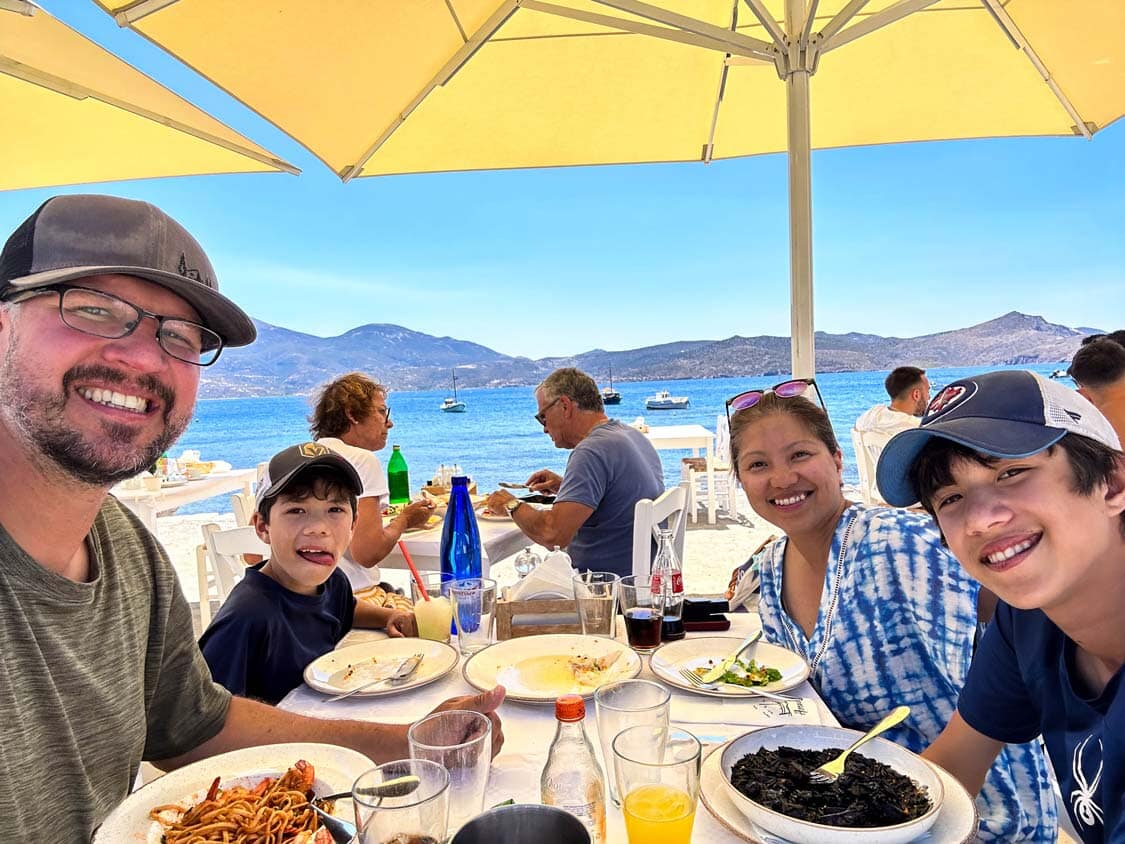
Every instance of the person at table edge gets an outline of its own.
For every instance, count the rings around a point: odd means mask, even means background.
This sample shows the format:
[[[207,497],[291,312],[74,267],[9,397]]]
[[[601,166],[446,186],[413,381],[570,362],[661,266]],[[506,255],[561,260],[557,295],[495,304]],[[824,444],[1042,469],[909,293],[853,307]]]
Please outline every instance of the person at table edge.
[[[230,694],[212,680],[193,636],[191,614],[166,553],[141,522],[107,492],[113,484],[151,465],[181,434],[192,418],[202,365],[212,362],[225,345],[245,346],[256,337],[250,317],[218,291],[214,270],[199,244],[177,223],[149,203],[97,195],[51,197],[15,230],[0,252],[0,645],[6,661],[0,684],[5,716],[0,731],[0,811],[6,841],[86,842],[115,805],[128,795],[143,758],[167,770],[236,748],[280,742],[322,742],[351,746],[379,762],[407,756],[406,726],[302,717]],[[499,686],[487,693],[448,700],[441,708],[478,709],[493,719],[494,752],[503,740],[495,710],[504,696]]]
[[[496,514],[508,513],[528,538],[549,548],[558,546],[566,548],[576,568],[632,574],[633,509],[638,499],[655,499],[664,491],[663,472],[657,451],[642,433],[606,415],[598,386],[591,377],[575,368],[560,368],[551,373],[535,390],[537,409],[535,418],[557,447],[572,450],[563,476],[545,468],[532,474],[526,482],[533,491],[556,494],[556,501],[550,510],[537,510],[503,489],[489,495],[487,509]]]

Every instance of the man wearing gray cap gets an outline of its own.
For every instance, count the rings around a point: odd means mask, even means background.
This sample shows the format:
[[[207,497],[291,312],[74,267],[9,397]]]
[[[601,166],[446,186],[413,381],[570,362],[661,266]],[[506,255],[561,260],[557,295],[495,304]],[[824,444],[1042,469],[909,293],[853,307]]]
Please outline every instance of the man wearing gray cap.
[[[50,198],[11,235],[0,254],[0,648],[6,665],[0,680],[4,716],[0,731],[0,808],[5,840],[84,841],[129,791],[142,758],[169,768],[239,747],[283,741],[321,741],[349,745],[379,761],[408,755],[404,726],[301,718],[230,694],[213,682],[194,640],[190,612],[164,550],[132,514],[107,493],[111,486],[150,465],[186,428],[192,416],[201,368],[215,362],[224,347],[248,345],[255,337],[254,325],[243,311],[219,293],[213,268],[200,246],[180,225],[149,203],[106,196],[76,195]],[[447,701],[441,708],[474,708],[490,714],[501,742],[495,711],[504,690],[489,693]]]

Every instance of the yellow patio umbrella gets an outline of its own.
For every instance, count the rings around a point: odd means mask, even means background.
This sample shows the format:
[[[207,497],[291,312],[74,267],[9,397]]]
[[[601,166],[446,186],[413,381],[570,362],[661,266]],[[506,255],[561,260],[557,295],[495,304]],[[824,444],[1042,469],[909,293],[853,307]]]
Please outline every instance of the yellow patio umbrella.
[[[212,173],[298,171],[30,3],[19,0],[0,0],[0,110],[5,128],[0,133],[0,190],[150,177]]]
[[[1125,104],[1125,3],[1120,0],[527,0],[239,0],[95,0],[119,21],[159,44],[300,141],[345,180],[358,176],[461,170],[646,162],[699,161],[785,151],[789,156],[793,372],[809,375],[815,369],[813,350],[810,149],[938,139],[1043,135],[1090,137],[1121,115]]]

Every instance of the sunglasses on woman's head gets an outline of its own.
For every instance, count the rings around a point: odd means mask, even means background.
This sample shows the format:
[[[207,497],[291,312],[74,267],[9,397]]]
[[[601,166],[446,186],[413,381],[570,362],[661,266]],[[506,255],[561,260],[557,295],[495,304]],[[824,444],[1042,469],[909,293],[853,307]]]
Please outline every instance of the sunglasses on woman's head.
[[[772,393],[780,398],[792,398],[802,396],[812,388],[822,409],[826,410],[825,404],[815,380],[811,378],[787,380],[766,389],[757,389],[745,391],[727,399],[725,403],[728,422],[739,412],[756,406],[766,394]]]

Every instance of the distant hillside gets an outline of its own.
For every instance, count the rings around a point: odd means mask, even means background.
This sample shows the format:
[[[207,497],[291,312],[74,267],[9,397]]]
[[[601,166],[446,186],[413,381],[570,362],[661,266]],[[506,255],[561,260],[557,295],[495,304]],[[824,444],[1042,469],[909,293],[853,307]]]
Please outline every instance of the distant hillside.
[[[763,336],[677,342],[625,351],[592,350],[570,357],[542,358],[510,357],[480,345],[448,337],[436,337],[391,324],[365,324],[336,337],[322,338],[256,321],[259,339],[247,348],[225,350],[217,365],[204,370],[200,395],[211,398],[309,393],[336,375],[353,370],[367,371],[395,390],[441,389],[449,386],[451,369],[456,368],[459,386],[482,387],[537,383],[556,367],[574,365],[603,380],[611,366],[615,381],[729,377],[788,373],[790,365],[790,345],[788,337]],[[990,321],[963,329],[911,338],[900,338],[854,333],[839,335],[816,332],[816,357],[818,372],[881,370],[908,363],[926,368],[1070,361],[1083,336],[1099,331],[1091,328],[1073,329],[1014,311]]]

